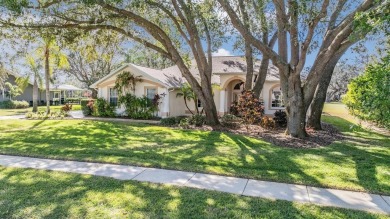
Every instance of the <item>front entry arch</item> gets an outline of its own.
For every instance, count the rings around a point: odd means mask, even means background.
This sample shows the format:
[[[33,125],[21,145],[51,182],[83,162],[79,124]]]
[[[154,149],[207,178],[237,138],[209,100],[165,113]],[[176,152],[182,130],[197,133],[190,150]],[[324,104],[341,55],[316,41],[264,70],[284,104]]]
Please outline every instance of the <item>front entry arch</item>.
[[[227,99],[226,103],[227,107],[226,106],[227,112],[230,112],[230,108],[232,104],[238,101],[244,89],[244,81],[240,79],[233,79],[227,84],[225,89],[226,93],[226,99]]]

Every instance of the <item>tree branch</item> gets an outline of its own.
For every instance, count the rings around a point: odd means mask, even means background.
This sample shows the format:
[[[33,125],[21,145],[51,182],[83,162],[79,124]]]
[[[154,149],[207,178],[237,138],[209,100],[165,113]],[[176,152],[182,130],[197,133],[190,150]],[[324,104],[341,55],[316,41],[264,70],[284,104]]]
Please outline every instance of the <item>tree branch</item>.
[[[243,37],[255,47],[260,50],[263,54],[268,56],[272,60],[275,65],[280,66],[284,66],[284,67],[288,66],[288,63],[283,60],[280,55],[279,55],[271,48],[267,45],[266,45],[259,40],[255,38],[243,24],[234,10],[229,3],[228,0],[218,0],[221,6],[222,6],[229,16],[231,20],[234,27],[241,33]]]

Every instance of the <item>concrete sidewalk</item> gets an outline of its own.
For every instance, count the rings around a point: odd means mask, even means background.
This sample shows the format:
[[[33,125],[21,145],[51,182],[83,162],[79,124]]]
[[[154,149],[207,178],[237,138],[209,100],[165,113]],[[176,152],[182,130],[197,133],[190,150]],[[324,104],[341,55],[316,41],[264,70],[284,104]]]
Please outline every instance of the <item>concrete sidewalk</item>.
[[[24,113],[23,115],[19,115],[5,116],[0,116],[0,120],[9,120],[24,119],[25,117]]]
[[[390,197],[373,194],[340,190],[319,188],[308,186],[271,182],[240,178],[190,172],[120,165],[68,161],[1,155],[0,156],[0,165],[7,167],[33,168],[37,169],[59,171],[110,177],[121,180],[133,180],[147,182],[167,184],[219,191],[241,195],[265,198],[270,199],[275,199],[329,206],[381,213],[390,215]]]

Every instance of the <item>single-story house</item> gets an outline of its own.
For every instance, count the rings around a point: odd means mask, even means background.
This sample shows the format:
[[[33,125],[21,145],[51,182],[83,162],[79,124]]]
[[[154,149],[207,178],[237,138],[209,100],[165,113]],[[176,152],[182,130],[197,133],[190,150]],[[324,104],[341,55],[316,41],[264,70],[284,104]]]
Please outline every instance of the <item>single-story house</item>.
[[[59,103],[63,103],[68,98],[80,98],[85,96],[85,89],[81,89],[75,86],[67,84],[54,85],[50,84],[50,101],[52,104]],[[13,99],[18,100],[23,100],[29,102],[32,106],[33,96],[33,82],[34,81],[30,80],[25,90],[18,96]],[[39,89],[38,94],[38,98],[39,104],[44,105],[46,102],[46,93],[45,89]],[[16,79],[21,76],[15,73],[8,72],[8,79],[5,81],[17,86]],[[0,90],[0,101],[9,100],[8,91],[6,87]]]
[[[71,102],[75,102],[73,100],[76,100],[81,98],[85,96],[85,89],[82,89],[77,87],[73,85],[65,84],[57,84],[53,85],[50,85],[50,96],[52,103],[56,104],[60,103],[62,104],[66,102],[68,101],[66,100],[72,100]],[[80,101],[75,101],[76,104]]]
[[[32,96],[33,92],[33,82],[30,81],[26,88],[21,94],[13,99],[21,101],[24,100],[28,102],[32,102],[33,98]],[[6,81],[7,82],[11,83],[13,85],[17,85],[16,80],[17,78],[22,77],[16,73],[10,72],[8,72],[8,77]],[[8,91],[8,90],[6,87],[0,90],[0,102],[2,101],[9,100]],[[38,97],[41,101],[42,98],[45,98],[45,91],[43,90],[42,92],[42,90],[38,92]]]
[[[136,76],[140,76],[142,81],[135,84],[135,96],[146,96],[152,99],[155,94],[164,94],[162,102],[159,108],[158,116],[163,117],[186,115],[190,115],[189,111],[185,106],[183,98],[177,96],[179,89],[186,81],[182,75],[178,67],[174,66],[160,70],[140,66],[129,63],[123,65],[106,76],[102,78],[90,87],[98,90],[98,97],[103,98],[112,103],[117,101],[118,97],[118,93],[114,88],[117,75],[123,72],[129,72]],[[213,56],[212,83],[216,85],[214,89],[214,98],[218,113],[221,115],[229,113],[231,104],[238,100],[243,90],[244,83],[246,79],[246,62],[244,57],[240,56]],[[260,98],[263,102],[265,107],[265,114],[271,115],[277,110],[284,108],[281,98],[282,98],[280,84],[278,69],[270,63],[266,80]],[[199,78],[199,74],[193,61],[190,69],[195,77]],[[256,80],[260,62],[256,61],[255,65],[254,80]],[[122,114],[125,112],[122,106],[117,106],[117,113]],[[195,104],[190,102],[188,104],[193,113],[195,110]],[[198,101],[197,106],[202,110],[202,104]]]

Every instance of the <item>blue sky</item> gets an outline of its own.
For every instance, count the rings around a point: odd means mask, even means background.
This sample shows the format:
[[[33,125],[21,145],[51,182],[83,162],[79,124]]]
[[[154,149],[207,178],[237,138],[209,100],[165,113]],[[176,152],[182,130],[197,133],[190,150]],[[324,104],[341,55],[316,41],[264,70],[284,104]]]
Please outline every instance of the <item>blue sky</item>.
[[[227,56],[236,56],[243,55],[244,53],[240,51],[235,51],[233,47],[233,45],[234,41],[230,41],[230,42],[223,44],[214,55]],[[367,49],[367,53],[370,55],[377,55],[377,51],[376,46],[378,46],[377,44],[377,40],[380,36],[374,39],[365,41],[363,44]],[[355,52],[354,52],[351,47],[342,57],[341,59],[347,59],[349,63],[353,63],[357,57],[361,55]],[[317,53],[317,51],[315,51],[307,56],[306,64],[305,67],[310,67],[314,61]],[[366,63],[362,63],[360,64],[364,64]]]

